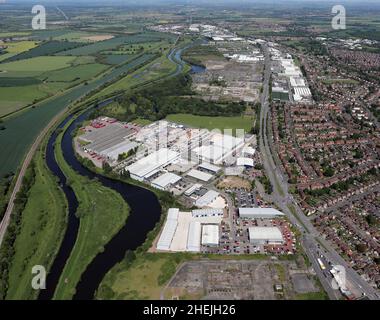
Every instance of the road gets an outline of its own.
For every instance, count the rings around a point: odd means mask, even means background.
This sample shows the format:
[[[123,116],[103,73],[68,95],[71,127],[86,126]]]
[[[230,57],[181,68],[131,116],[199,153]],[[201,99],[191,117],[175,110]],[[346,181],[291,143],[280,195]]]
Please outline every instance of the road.
[[[327,261],[334,265],[342,265],[346,270],[346,274],[348,285],[357,295],[363,293],[369,298],[378,300],[380,297],[379,292],[368,284],[357,272],[353,270],[341,256],[325,241],[302,211],[293,197],[288,191],[288,182],[277,165],[275,164],[270,146],[269,131],[267,125],[269,109],[269,85],[271,73],[271,62],[268,48],[264,43],[263,48],[265,59],[265,66],[263,86],[263,91],[261,99],[260,130],[259,146],[265,170],[267,175],[270,180],[273,187],[272,201],[287,215],[292,223],[297,226],[301,233],[301,243],[315,271],[330,299],[338,299],[340,296],[339,292],[331,287],[331,281],[321,269],[315,259],[322,254]]]

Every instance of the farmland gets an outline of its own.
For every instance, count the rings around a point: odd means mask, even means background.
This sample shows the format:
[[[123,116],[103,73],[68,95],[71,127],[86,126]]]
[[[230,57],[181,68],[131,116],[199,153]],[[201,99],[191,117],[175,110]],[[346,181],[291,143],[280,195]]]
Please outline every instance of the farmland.
[[[51,55],[55,53],[72,49],[84,45],[80,43],[57,41],[50,41],[42,44],[36,47],[35,45],[31,46],[29,49],[23,50],[23,52],[11,57],[4,61],[5,62],[15,61],[20,60],[43,56]],[[34,44],[34,42],[27,41],[27,44],[30,43]]]
[[[82,47],[66,51],[59,54],[64,55],[73,55],[77,56],[84,55],[90,55],[95,54],[99,52],[114,49],[120,47],[118,46],[140,43],[159,41],[168,36],[152,33],[144,33],[135,35],[127,36],[121,36],[87,45]]]
[[[172,62],[165,56],[161,56],[160,58],[156,59],[142,68],[128,75],[111,85],[106,88],[97,94],[96,97],[99,97],[123,90],[129,89],[136,85],[149,81],[154,80],[160,78],[165,75],[168,75],[172,73],[176,70],[176,64]]]
[[[67,57],[59,56],[61,57],[45,56],[39,56],[41,57],[36,57],[28,59],[13,62],[5,63],[0,64],[0,70],[4,71],[8,73],[15,72],[33,72],[40,73],[64,68],[70,66],[70,63],[76,59],[73,57]]]
[[[61,95],[52,98],[39,104],[37,108],[31,108],[15,117],[4,120],[3,125],[6,128],[0,132],[0,144],[3,148],[3,152],[0,156],[0,176],[10,172],[15,172],[27,149],[32,143],[38,134],[56,114],[68,107],[72,102],[106,83],[116,79],[132,69],[137,67],[152,58],[150,54],[141,56],[141,57],[111,71],[101,78],[95,80],[90,82],[86,85],[81,85]]]

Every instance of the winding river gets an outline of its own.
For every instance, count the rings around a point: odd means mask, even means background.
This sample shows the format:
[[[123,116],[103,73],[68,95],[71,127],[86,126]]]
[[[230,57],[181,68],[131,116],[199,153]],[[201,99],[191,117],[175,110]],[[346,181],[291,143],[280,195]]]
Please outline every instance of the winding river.
[[[76,288],[75,300],[88,300],[92,299],[104,276],[111,268],[123,259],[127,250],[134,250],[144,243],[147,235],[154,227],[161,217],[161,206],[155,194],[149,190],[138,186],[111,179],[95,173],[85,167],[77,160],[72,139],[72,135],[76,128],[88,118],[91,108],[73,120],[63,134],[61,146],[64,158],[71,168],[81,175],[92,179],[96,179],[106,187],[113,189],[121,195],[130,207],[130,212],[125,224],[119,231],[104,247],[104,251],[96,255],[83,274]],[[78,200],[73,190],[67,183],[66,178],[55,159],[54,150],[58,134],[56,130],[49,139],[46,151],[46,161],[49,168],[58,179],[60,185],[66,196],[69,210],[67,228],[60,249],[47,277],[46,285],[47,289],[40,292],[39,299],[44,300],[52,299],[59,280],[68,259],[74,246],[78,233],[80,220],[75,216],[78,205]],[[178,64],[175,75],[182,71],[184,63],[181,57],[183,49],[173,50],[170,59]],[[62,128],[72,119],[74,115],[69,115],[57,128]],[[203,72],[205,68],[198,66],[192,66],[192,72]],[[109,99],[95,107],[102,107],[110,103],[113,99]]]

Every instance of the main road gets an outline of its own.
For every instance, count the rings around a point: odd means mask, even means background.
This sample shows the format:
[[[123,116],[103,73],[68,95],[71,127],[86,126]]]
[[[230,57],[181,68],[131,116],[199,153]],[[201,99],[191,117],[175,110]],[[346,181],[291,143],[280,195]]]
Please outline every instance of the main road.
[[[264,167],[267,175],[273,187],[272,199],[283,212],[288,216],[290,220],[301,232],[301,244],[311,263],[319,279],[325,290],[331,299],[339,299],[341,296],[338,290],[332,288],[331,275],[321,270],[316,258],[321,256],[332,265],[340,265],[344,267],[346,271],[347,287],[353,291],[356,295],[364,294],[370,299],[374,299],[378,300],[380,297],[379,292],[368,284],[357,272],[353,270],[341,256],[325,241],[302,211],[294,198],[288,191],[288,184],[286,178],[275,163],[270,144],[272,140],[268,136],[272,130],[268,130],[269,96],[269,89],[271,73],[271,61],[267,44],[262,45],[265,57],[265,64],[263,86],[263,90],[261,98],[260,129],[259,145]]]

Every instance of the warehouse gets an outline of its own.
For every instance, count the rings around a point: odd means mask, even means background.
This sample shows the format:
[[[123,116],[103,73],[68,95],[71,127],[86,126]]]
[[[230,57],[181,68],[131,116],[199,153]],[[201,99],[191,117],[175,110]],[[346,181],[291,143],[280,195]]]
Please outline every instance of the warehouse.
[[[214,174],[217,174],[220,170],[221,168],[219,167],[206,162],[204,162],[200,164],[199,167],[200,168],[210,172]]]
[[[251,147],[248,146],[243,148],[242,153],[243,157],[253,157],[255,154],[256,150],[252,147]]]
[[[249,230],[249,235],[250,243],[254,245],[279,245],[283,244],[284,240],[281,232],[279,228],[275,227],[250,227]]]
[[[272,219],[278,217],[284,216],[284,214],[278,210],[273,208],[239,208],[239,214],[240,218],[247,219],[257,219],[261,218],[266,219]]]
[[[219,226],[214,224],[206,224],[202,226],[202,231],[201,244],[204,246],[210,246],[215,247],[219,246]]]
[[[126,170],[129,171],[131,178],[140,181],[142,181],[154,171],[166,166],[175,161],[179,159],[180,154],[167,148],[163,148],[154,152],[146,157],[139,160],[130,166],[126,167]]]
[[[202,185],[200,184],[194,184],[183,193],[187,196],[190,196],[195,192],[202,188]]]
[[[199,252],[201,248],[201,234],[202,230],[201,223],[197,221],[192,221],[190,224],[188,234],[187,245],[186,250],[192,252]]]
[[[157,178],[152,181],[151,184],[154,187],[161,190],[167,190],[172,186],[182,179],[181,177],[175,174],[167,172],[161,175]]]
[[[236,165],[238,166],[251,167],[255,166],[254,165],[254,162],[252,158],[240,157],[238,158],[237,159]]]
[[[215,200],[219,195],[219,193],[213,190],[209,190],[208,192],[198,199],[196,200],[195,205],[199,207],[205,207],[207,206]]]
[[[177,228],[178,220],[179,209],[175,208],[170,208],[168,211],[168,215],[163,229],[160,236],[159,240],[157,244],[157,249],[159,250],[163,250],[167,251],[171,249],[170,248],[175,232]]]
[[[197,157],[200,162],[207,162],[213,164],[219,164],[223,162],[227,158],[237,151],[237,149],[242,148],[244,144],[244,140],[245,139],[217,133],[211,137],[209,145],[205,145],[198,147],[193,150]]]
[[[189,176],[198,180],[202,181],[207,182],[213,178],[213,175],[212,175],[208,173],[204,172],[195,169],[191,169],[187,174],[187,176]]]

